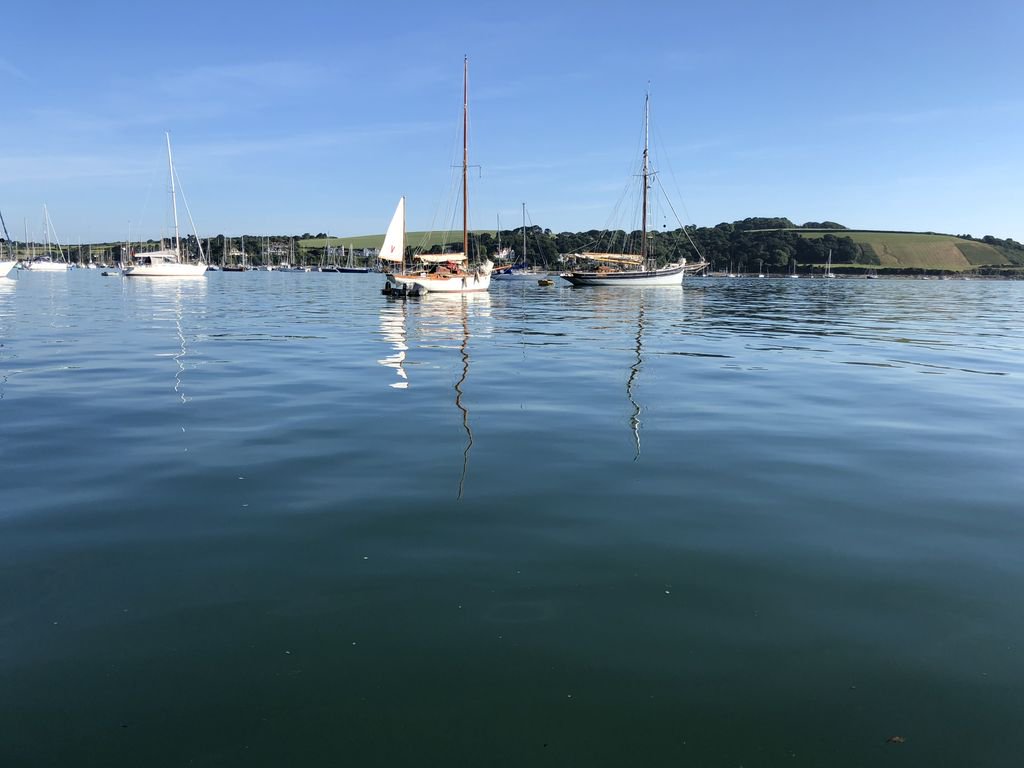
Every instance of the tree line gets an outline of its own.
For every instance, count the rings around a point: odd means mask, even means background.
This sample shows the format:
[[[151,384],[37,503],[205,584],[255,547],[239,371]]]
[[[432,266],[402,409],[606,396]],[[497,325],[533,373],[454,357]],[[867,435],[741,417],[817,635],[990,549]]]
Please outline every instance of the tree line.
[[[764,268],[778,272],[824,264],[831,254],[832,265],[880,265],[880,258],[867,243],[858,243],[843,233],[847,228],[833,221],[809,222],[799,225],[784,217],[753,217],[709,227],[693,227],[648,232],[648,255],[660,264],[686,258],[690,261],[706,259],[712,269],[748,272]],[[556,232],[534,225],[526,228],[526,248],[523,254],[523,227],[503,230],[499,233],[479,232],[472,235],[473,253],[494,258],[501,243],[514,248],[516,261],[551,268],[557,267],[563,256],[595,250],[628,253],[640,253],[641,231],[591,230],[580,232]],[[267,262],[287,248],[293,237],[249,235],[245,237],[249,258]],[[1013,265],[1024,265],[1024,245],[1012,239],[956,235],[962,238],[988,244],[1003,253]],[[205,255],[214,262],[225,262],[226,238],[220,235],[203,241]],[[462,251],[461,239],[432,247],[429,252]],[[295,259],[317,258],[325,249],[296,248]],[[182,238],[183,251],[195,255],[200,251],[194,235]],[[123,257],[121,244],[112,244],[106,251],[116,259]],[[242,237],[230,240],[234,250],[240,246]],[[309,232],[293,239],[310,238]]]

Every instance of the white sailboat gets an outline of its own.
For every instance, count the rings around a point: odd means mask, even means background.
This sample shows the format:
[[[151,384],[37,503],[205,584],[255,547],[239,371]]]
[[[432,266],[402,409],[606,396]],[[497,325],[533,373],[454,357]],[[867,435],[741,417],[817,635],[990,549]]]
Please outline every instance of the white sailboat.
[[[60,246],[58,238],[49,216],[47,207],[44,203],[43,209],[44,213],[44,232],[45,250],[43,256],[39,258],[34,257],[24,266],[34,272],[65,272],[69,270],[69,265]],[[54,246],[57,252],[58,259],[53,259],[49,238],[51,230],[54,235]]]
[[[13,244],[7,231],[5,222],[0,212],[0,224],[2,224],[4,236],[7,247],[7,253],[8,259],[4,259],[0,258],[0,278],[6,277],[17,264],[17,260],[15,256]]]
[[[831,270],[831,248],[828,252],[826,268],[824,276],[826,278],[833,279],[837,277]]]
[[[169,133],[165,133],[167,149],[175,232],[174,248],[138,254],[133,265],[124,270],[124,275],[135,277],[184,277],[203,276],[207,269],[207,264],[202,261],[202,254],[198,263],[182,262],[176,196],[175,175]],[[203,248],[199,242],[200,253]]]
[[[522,228],[523,240],[522,246],[523,248],[522,255],[513,263],[505,269],[493,275],[493,279],[505,281],[526,280],[533,281],[547,276],[548,272],[531,265],[526,262],[527,231],[526,226],[526,204],[522,202],[523,220]]]
[[[702,255],[698,262],[688,264],[685,258],[659,268],[651,256],[648,246],[648,199],[652,174],[649,161],[649,93],[645,97],[644,120],[644,146],[642,158],[642,216],[641,239],[638,254],[626,253],[586,252],[575,255],[577,259],[598,264],[596,268],[589,270],[571,270],[562,274],[563,278],[575,286],[681,286],[685,274],[703,271],[708,266]]]
[[[468,222],[468,57],[464,61],[463,148],[462,177],[463,206],[463,249],[462,253],[436,254],[417,254],[412,257],[422,263],[407,270],[405,263],[405,197],[400,199],[381,250],[380,258],[393,264],[400,264],[400,269],[386,273],[386,282],[383,292],[387,294],[433,293],[461,293],[487,291],[490,285],[493,263],[488,259],[471,269],[467,263],[469,251]]]

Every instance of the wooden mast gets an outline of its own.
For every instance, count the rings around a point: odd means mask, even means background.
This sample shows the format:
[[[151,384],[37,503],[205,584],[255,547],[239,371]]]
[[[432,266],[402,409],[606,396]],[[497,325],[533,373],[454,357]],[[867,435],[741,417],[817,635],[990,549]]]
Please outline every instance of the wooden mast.
[[[642,211],[642,233],[641,256],[647,269],[647,254],[648,250],[647,237],[648,189],[649,178],[648,151],[649,127],[649,91],[645,96],[644,139],[642,183],[642,194],[643,198]]]
[[[464,99],[463,122],[463,154],[462,175],[463,197],[463,252],[468,262],[469,257],[468,236],[468,56],[464,56]]]

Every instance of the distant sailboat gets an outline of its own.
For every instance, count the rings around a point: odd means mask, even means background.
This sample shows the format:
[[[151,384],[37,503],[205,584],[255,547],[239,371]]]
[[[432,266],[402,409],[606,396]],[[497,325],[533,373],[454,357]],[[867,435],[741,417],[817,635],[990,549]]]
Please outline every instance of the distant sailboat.
[[[346,261],[344,265],[338,267],[336,271],[343,273],[368,273],[372,270],[367,266],[360,266],[355,263],[354,249],[352,245],[350,244]],[[345,250],[343,244],[342,246],[343,255]]]
[[[831,249],[829,249],[828,254],[827,260],[826,269],[824,276],[826,278],[834,279],[836,276],[831,270]]]
[[[2,213],[0,213],[0,223],[2,226],[8,253],[7,252],[8,259],[0,259],[0,278],[6,277],[17,263],[12,242],[6,228],[6,225],[3,219]]]
[[[463,253],[417,254],[412,258],[421,262],[424,266],[407,270],[405,266],[405,197],[401,198],[391,221],[380,258],[393,264],[397,263],[401,265],[399,269],[386,274],[386,283],[383,291],[388,294],[429,293],[461,293],[487,291],[490,285],[493,263],[488,259],[471,269],[466,265],[469,254],[468,216],[468,59],[464,59],[463,148],[462,177]]]
[[[60,246],[59,241],[49,216],[47,207],[44,203],[43,209],[44,213],[44,231],[45,251],[42,257],[31,259],[25,267],[31,271],[36,272],[64,272],[69,270],[69,265]],[[56,249],[58,260],[54,260],[49,239],[52,230],[55,239],[53,244]]]
[[[522,254],[502,271],[494,274],[492,279],[505,281],[516,280],[536,280],[547,275],[547,270],[542,271],[531,265],[526,261],[527,232],[526,223],[526,204],[522,203],[523,220],[522,229],[523,240],[522,245]]]
[[[575,255],[579,259],[599,264],[595,270],[573,270],[563,273],[562,277],[575,286],[681,286],[685,274],[703,271],[707,265],[703,258],[697,263],[687,264],[686,258],[659,268],[649,250],[648,235],[648,198],[653,174],[649,162],[649,94],[645,97],[644,116],[644,142],[641,173],[642,207],[642,223],[639,253],[614,253],[586,252]]]
[[[165,133],[168,156],[168,163],[171,187],[170,189],[174,219],[175,235],[174,248],[138,254],[133,265],[124,270],[124,275],[131,277],[196,277],[204,275],[208,266],[202,259],[202,245],[196,233],[197,241],[201,256],[197,263],[187,263],[182,260],[176,197],[175,175],[169,133]]]

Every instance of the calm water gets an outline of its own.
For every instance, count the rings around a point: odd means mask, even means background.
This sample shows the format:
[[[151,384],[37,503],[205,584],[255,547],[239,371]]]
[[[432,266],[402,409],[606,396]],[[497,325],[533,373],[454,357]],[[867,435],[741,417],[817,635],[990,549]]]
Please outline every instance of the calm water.
[[[625,291],[496,283],[489,295],[396,302],[379,296],[380,275],[217,273],[196,281],[125,281],[85,271],[0,281],[0,765],[192,766],[377,765],[996,766],[1018,764],[1024,748],[1024,557],[1024,406],[1024,282],[695,279],[684,288]]]

